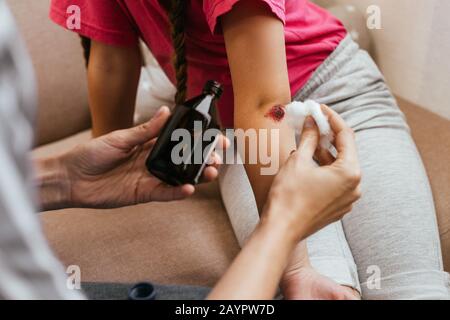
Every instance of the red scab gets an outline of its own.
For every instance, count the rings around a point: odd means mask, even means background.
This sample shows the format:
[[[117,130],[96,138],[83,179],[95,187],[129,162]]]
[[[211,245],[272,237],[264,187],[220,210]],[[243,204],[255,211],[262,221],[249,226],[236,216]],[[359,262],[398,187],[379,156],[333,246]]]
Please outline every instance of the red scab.
[[[279,105],[272,107],[269,111],[265,116],[267,118],[269,118],[276,122],[280,122],[284,119],[285,115],[285,109],[283,106]]]

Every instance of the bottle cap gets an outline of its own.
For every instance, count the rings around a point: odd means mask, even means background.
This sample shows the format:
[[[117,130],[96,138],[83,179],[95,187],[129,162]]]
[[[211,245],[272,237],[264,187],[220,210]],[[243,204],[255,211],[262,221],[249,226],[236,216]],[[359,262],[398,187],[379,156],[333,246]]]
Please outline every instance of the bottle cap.
[[[213,94],[219,99],[223,92],[223,88],[221,84],[218,82],[213,80],[209,80],[205,85],[203,91],[204,93],[209,94]]]

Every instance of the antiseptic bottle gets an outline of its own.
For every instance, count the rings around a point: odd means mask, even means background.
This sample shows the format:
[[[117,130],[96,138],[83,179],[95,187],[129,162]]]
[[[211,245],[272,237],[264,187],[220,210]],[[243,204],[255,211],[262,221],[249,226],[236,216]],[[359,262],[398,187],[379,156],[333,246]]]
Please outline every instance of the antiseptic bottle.
[[[215,118],[215,113],[216,103],[222,93],[222,87],[218,82],[212,81],[208,81],[204,87],[202,94],[175,107],[171,116],[159,136],[146,162],[146,165],[150,173],[169,185],[195,184],[199,183],[202,173],[217,142],[217,134],[210,137],[205,137],[205,133],[209,129],[218,128]]]

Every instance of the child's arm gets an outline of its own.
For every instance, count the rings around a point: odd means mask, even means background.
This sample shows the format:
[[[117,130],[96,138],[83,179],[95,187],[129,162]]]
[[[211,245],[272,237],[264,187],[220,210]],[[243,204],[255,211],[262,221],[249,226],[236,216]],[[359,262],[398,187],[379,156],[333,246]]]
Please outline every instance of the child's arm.
[[[276,128],[280,130],[280,145],[272,149],[278,152],[278,159],[280,166],[287,160],[290,154],[295,148],[295,132],[284,122],[276,122],[265,116],[272,107],[278,105],[285,105],[291,102],[291,96],[287,65],[284,29],[282,22],[273,15],[263,1],[240,1],[235,6],[232,11],[222,18],[222,26],[226,44],[229,63],[231,71],[234,93],[235,127],[245,129]],[[274,176],[264,176],[260,174],[261,164],[252,165],[247,163],[245,167],[254,192],[259,212],[262,212]],[[306,244],[302,241],[295,250],[289,268],[297,268],[309,265]]]
[[[289,155],[295,148],[295,133],[285,122],[276,122],[265,116],[272,107],[279,105],[285,105],[291,102],[291,96],[286,57],[285,47],[284,28],[282,22],[273,15],[262,1],[242,1],[237,3],[232,11],[222,18],[222,24],[233,83],[235,112],[235,127],[245,129],[280,129],[279,163],[281,165],[285,162]],[[263,207],[274,176],[262,176],[260,172],[261,164],[251,165],[246,164],[246,169],[255,194],[258,207],[261,213]],[[274,146],[275,152],[279,146]]]
[[[319,133],[316,126],[310,123],[304,129],[298,150],[287,161],[273,182],[261,221],[247,243],[209,295],[208,299],[272,299],[278,287],[280,279],[293,249],[300,239],[304,239],[330,223],[342,219],[343,215],[351,210],[352,204],[360,198],[360,175],[354,136],[351,130],[339,116],[329,108],[323,107],[329,117],[331,126],[336,134],[336,144],[338,151],[337,160],[330,163],[328,157],[318,155],[319,162],[322,166],[318,168],[312,159],[319,144]],[[346,299],[354,299],[350,294],[341,296]],[[303,280],[300,286],[304,286]]]
[[[95,137],[108,133],[115,130],[127,128],[133,126],[133,121],[134,109],[142,61],[141,53],[138,46],[128,47],[118,47],[106,45],[92,40],[92,43],[88,71],[89,102],[91,110],[93,131]]]

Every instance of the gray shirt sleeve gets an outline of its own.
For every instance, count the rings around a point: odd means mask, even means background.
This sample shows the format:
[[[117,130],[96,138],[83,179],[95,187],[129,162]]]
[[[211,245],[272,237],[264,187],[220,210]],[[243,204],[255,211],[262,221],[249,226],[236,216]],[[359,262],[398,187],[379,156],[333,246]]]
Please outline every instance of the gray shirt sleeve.
[[[32,143],[33,132],[32,123],[35,97],[34,78],[30,61],[18,36],[11,13],[8,9],[4,0],[0,0],[0,299],[78,299],[83,297],[78,291],[68,289],[62,266],[52,253],[45,240],[36,213],[34,202],[34,194],[30,184],[31,171],[28,156]]]

